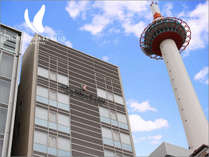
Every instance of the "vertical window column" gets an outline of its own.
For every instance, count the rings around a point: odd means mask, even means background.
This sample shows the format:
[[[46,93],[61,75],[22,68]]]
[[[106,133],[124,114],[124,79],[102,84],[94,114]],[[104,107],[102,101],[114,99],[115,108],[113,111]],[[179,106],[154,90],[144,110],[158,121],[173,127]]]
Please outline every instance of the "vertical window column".
[[[102,131],[103,143],[111,146],[114,146],[112,134],[111,130],[106,128],[102,127]]]
[[[33,150],[36,151],[52,155],[56,156],[65,157],[63,156],[70,157],[71,155],[71,143],[70,139],[49,134],[48,133],[36,130],[35,129],[34,135],[34,139]]]
[[[40,86],[37,86],[37,93],[36,100],[42,103],[47,104],[48,104],[48,89]]]
[[[122,145],[122,149],[124,149],[132,152],[132,148],[131,143],[130,136],[126,134],[122,133],[120,133],[121,141]]]
[[[5,128],[6,124],[7,114],[7,109],[3,108],[0,108],[0,135],[4,135]]]

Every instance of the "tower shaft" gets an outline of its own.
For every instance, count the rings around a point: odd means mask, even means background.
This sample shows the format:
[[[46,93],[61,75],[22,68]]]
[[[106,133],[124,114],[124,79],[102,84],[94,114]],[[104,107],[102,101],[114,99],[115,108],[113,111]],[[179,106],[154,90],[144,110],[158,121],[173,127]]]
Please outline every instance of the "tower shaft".
[[[208,122],[203,112],[198,99],[195,92],[190,79],[188,75],[178,49],[175,42],[171,39],[167,39],[163,41],[162,41],[160,45],[160,49],[170,77],[170,79],[178,106],[181,117],[186,135],[189,147],[192,151],[193,151],[199,147],[203,144],[209,145],[208,144]]]

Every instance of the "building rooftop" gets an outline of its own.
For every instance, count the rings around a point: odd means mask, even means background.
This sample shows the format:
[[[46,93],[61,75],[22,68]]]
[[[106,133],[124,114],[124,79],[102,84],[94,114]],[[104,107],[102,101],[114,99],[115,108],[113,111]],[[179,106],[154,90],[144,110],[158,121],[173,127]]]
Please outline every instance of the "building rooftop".
[[[190,157],[188,156],[192,153],[190,151],[182,147],[177,146],[164,142],[156,149],[156,150],[151,153],[149,157],[164,157],[168,156],[177,157]]]

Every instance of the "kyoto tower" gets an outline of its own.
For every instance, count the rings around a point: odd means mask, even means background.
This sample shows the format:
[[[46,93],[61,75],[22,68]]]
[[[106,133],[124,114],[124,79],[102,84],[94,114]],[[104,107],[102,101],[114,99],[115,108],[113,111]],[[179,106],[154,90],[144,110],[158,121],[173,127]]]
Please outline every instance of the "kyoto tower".
[[[191,32],[189,27],[186,22],[180,19],[173,17],[163,17],[160,12],[157,2],[152,2],[151,7],[154,19],[152,23],[147,26],[144,30],[140,38],[140,46],[144,53],[148,56],[154,59],[163,59],[167,67],[167,68],[172,86],[183,124],[187,139],[188,144],[191,151],[193,151],[200,147],[202,144],[208,145],[208,122],[205,116],[195,92],[190,79],[188,75],[180,54],[186,48],[190,41],[191,37]]]

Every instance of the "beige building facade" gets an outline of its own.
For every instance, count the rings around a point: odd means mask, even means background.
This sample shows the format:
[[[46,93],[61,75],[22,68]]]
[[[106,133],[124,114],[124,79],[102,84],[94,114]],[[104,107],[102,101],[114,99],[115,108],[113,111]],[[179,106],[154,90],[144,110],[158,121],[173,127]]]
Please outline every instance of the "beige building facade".
[[[120,72],[118,67],[63,45],[59,43],[45,38],[36,34],[32,40],[23,57],[21,79],[19,87],[14,141],[13,146],[13,155],[18,155],[38,157],[68,156],[79,157],[83,156],[90,157],[95,157],[102,156],[107,157],[111,156],[126,157],[134,157],[135,153],[133,141],[131,133],[127,110],[121,81]]]

